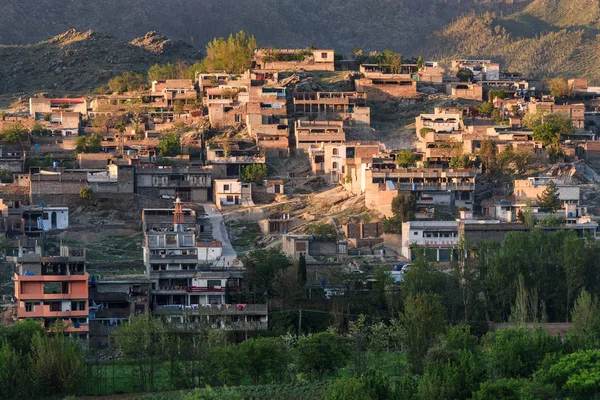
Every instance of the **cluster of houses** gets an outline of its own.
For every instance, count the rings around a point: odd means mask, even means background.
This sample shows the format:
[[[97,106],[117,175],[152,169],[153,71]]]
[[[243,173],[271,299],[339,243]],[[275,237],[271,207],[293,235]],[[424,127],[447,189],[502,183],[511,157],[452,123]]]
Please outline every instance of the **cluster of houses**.
[[[12,174],[12,182],[0,184],[0,230],[9,240],[7,255],[18,267],[14,277],[18,319],[35,318],[48,327],[58,320],[70,322],[69,331],[102,346],[108,343],[111,329],[134,315],[149,312],[164,316],[174,326],[208,325],[233,330],[267,329],[268,309],[266,304],[233,304],[232,299],[243,287],[243,270],[225,263],[222,243],[214,235],[211,220],[183,203],[214,203],[215,208],[252,207],[259,192],[271,199],[286,193],[283,179],[266,179],[260,186],[239,179],[244,167],[266,164],[269,160],[294,156],[308,158],[313,174],[342,187],[351,195],[364,195],[366,208],[392,218],[392,201],[400,194],[414,195],[417,205],[416,221],[402,223],[402,247],[397,252],[408,261],[414,259],[419,248],[428,247],[438,262],[449,262],[460,239],[467,238],[473,243],[490,238],[501,240],[508,232],[532,229],[517,220],[526,209],[537,219],[562,216],[566,225],[543,227],[548,230],[569,229],[596,237],[598,225],[581,200],[580,188],[552,175],[515,180],[513,194],[476,201],[481,166],[470,162],[459,167],[452,161],[459,156],[476,157],[484,140],[492,140],[500,151],[510,147],[544,163],[550,158],[547,150],[522,123],[525,114],[540,112],[565,116],[573,122],[574,132],[561,143],[568,159],[595,159],[598,151],[597,112],[587,112],[584,102],[600,92],[580,79],[569,80],[575,104],[557,104],[554,99],[540,95],[532,83],[520,75],[500,71],[500,65],[489,60],[456,60],[446,69],[434,62],[407,63],[394,70],[385,64],[361,64],[351,79],[354,91],[317,91],[298,84],[298,71],[335,71],[334,50],[264,49],[255,51],[251,69],[242,74],[198,73],[194,79],[173,79],[152,82],[150,90],[79,98],[31,98],[27,115],[7,115],[0,122],[0,128],[17,123],[29,128],[40,124],[48,134],[0,144],[0,169]],[[68,204],[86,188],[99,197],[139,196],[169,200],[175,206],[142,210],[144,277],[100,280],[87,275],[85,250],[61,245],[59,255],[44,254],[43,231],[68,228]],[[338,264],[355,249],[379,247],[384,243],[382,222],[348,223],[345,227],[345,239],[322,240],[289,232],[299,223],[282,212],[259,222],[262,233],[282,236],[282,251],[291,258],[307,257],[309,276],[319,282],[319,268]],[[413,158],[407,165],[398,161],[401,150],[387,148],[382,141],[347,139],[348,131],[371,126],[371,104],[396,99],[415,103],[427,93],[446,93],[453,101],[437,105],[433,112],[416,116]],[[202,131],[192,129],[178,156],[161,156],[158,143],[175,128],[208,123],[212,130],[233,133],[206,139]],[[552,181],[558,187],[561,209],[551,214],[537,206],[538,197]],[[101,133],[99,152],[80,152],[75,161],[70,158],[78,136]],[[472,102],[483,101],[492,89],[503,89],[504,96],[489,99],[500,118],[481,118]],[[52,151],[51,166],[32,166],[28,159]],[[460,218],[450,221],[435,221],[436,210],[460,211]],[[124,117],[121,124],[103,122],[116,116]],[[471,76],[465,81],[458,78],[461,71]]]

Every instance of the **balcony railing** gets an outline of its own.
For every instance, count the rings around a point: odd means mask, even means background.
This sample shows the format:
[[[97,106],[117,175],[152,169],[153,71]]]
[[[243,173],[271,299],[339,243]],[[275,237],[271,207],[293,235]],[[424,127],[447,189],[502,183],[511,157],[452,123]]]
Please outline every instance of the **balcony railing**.
[[[190,286],[185,288],[185,291],[189,293],[194,293],[215,292],[223,292],[223,294],[226,290],[226,286],[212,287],[204,287]],[[240,286],[236,286],[234,287],[229,287],[229,291],[232,292],[238,292],[243,288]]]
[[[230,305],[223,304],[219,305],[195,305],[189,306],[177,305],[157,306],[154,310],[156,314],[167,315],[179,315],[183,314],[196,315],[243,315],[247,314],[262,315],[266,315],[268,312],[268,306],[265,304],[232,304]]]

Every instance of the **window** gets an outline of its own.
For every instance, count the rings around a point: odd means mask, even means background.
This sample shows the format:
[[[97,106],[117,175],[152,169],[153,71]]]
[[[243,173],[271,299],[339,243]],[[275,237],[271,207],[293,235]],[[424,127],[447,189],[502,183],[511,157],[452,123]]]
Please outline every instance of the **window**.
[[[333,162],[332,164],[332,168],[333,170],[337,170],[338,166],[338,163],[337,162]]]
[[[241,115],[237,114],[235,116],[235,121],[236,123],[240,123],[241,121]]]
[[[321,54],[321,58],[326,59],[328,58],[328,54],[326,52],[322,52]]]
[[[229,196],[229,194],[226,198],[226,200],[229,204],[230,203],[234,202],[234,196]]]
[[[221,280],[207,280],[207,286],[210,288],[219,287],[223,286],[221,284]]]
[[[61,303],[59,302],[52,302],[54,303],[50,303],[50,311],[54,312],[58,312],[62,311]]]
[[[74,311],[84,311],[86,306],[86,302],[84,301],[72,301],[71,304],[71,310]]]
[[[223,186],[223,190],[225,191],[229,191],[230,189],[230,185],[228,184],[224,185]]]
[[[28,312],[33,312],[34,310],[34,304],[32,303],[25,303],[25,311]]]
[[[418,232],[414,232],[413,235],[418,236],[419,233]]]
[[[332,155],[338,155],[338,149],[336,148],[335,147],[332,151]]]

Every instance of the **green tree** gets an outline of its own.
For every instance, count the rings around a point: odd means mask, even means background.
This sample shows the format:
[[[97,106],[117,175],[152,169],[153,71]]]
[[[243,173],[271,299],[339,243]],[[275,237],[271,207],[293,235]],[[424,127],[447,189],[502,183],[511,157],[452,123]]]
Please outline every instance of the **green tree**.
[[[366,387],[360,379],[356,378],[343,378],[334,380],[328,385],[327,391],[323,397],[324,400],[378,400],[373,391]]]
[[[78,153],[84,153],[87,147],[87,137],[85,136],[78,136],[75,140],[75,152]]]
[[[466,68],[460,68],[457,73],[455,77],[459,78],[460,82],[471,82],[474,76],[472,71],[470,69]]]
[[[424,68],[425,64],[423,60],[422,56],[418,56],[416,64],[418,69],[421,70]]]
[[[573,325],[572,332],[576,336],[585,344],[587,348],[593,348],[598,346],[600,342],[600,305],[597,297],[591,294],[584,289],[580,293],[576,301],[572,311],[572,321]]]
[[[206,56],[202,62],[202,69],[209,72],[224,71],[230,73],[242,73],[246,70],[251,67],[253,54],[257,46],[254,36],[247,36],[242,30],[235,35],[230,35],[228,39],[222,38],[216,38],[206,46]]]
[[[536,373],[535,380],[538,384],[555,385],[559,391],[559,395],[554,398],[590,399],[595,398],[600,390],[600,351],[596,349],[592,350],[581,351],[563,356],[553,365],[540,368]]]
[[[538,195],[538,205],[541,211],[545,212],[549,212],[553,213],[556,212],[562,208],[562,204],[559,197],[559,192],[554,181],[552,179],[545,188],[541,195]]]
[[[490,89],[488,93],[488,101],[492,103],[495,98],[504,99],[506,98],[506,92],[502,89]]]
[[[158,367],[165,358],[165,354],[168,335],[165,323],[160,319],[143,313],[142,315],[131,318],[130,322],[121,326],[117,335],[117,342],[126,359],[132,363],[140,391],[150,391],[154,390]]]
[[[315,373],[319,381],[326,375],[333,372],[342,367],[347,363],[350,353],[346,339],[334,333],[328,332],[322,332],[310,336],[299,338],[297,347],[298,361],[300,370],[310,374]]]
[[[164,135],[158,145],[159,155],[163,157],[172,157],[181,154],[181,147],[180,136],[176,133],[168,133]]]
[[[242,256],[242,262],[245,268],[244,276],[247,287],[252,290],[254,295],[261,299],[265,292],[267,296],[273,293],[273,284],[274,280],[278,275],[280,271],[288,267],[289,261],[285,254],[277,249],[256,249]]]
[[[462,154],[464,155],[460,155],[454,156],[452,157],[449,162],[449,166],[454,169],[461,169],[468,168],[469,165],[471,161],[471,158],[469,154]]]
[[[481,141],[480,148],[478,154],[487,173],[490,173],[496,170],[497,163],[496,159],[498,152],[496,143],[491,139],[484,139]]]
[[[525,114],[522,120],[522,124],[529,129],[532,130],[539,126],[543,123],[544,119],[547,114],[547,112],[542,110],[539,110],[535,112],[537,113],[529,113]]]
[[[215,390],[209,386],[203,388],[198,388],[194,389],[191,393],[186,394],[181,398],[184,400],[244,400],[244,396],[240,393],[234,389],[226,387]]]
[[[565,278],[566,294],[565,317],[566,322],[569,322],[571,303],[577,292],[585,284],[585,273],[586,253],[585,244],[577,235],[574,231],[570,231],[563,237],[562,248],[562,261],[561,265]]]
[[[401,315],[401,319],[405,330],[404,344],[406,349],[407,357],[411,370],[418,373],[423,371],[423,360],[428,350],[433,343],[438,334],[442,333],[444,329],[445,313],[446,313],[439,296],[431,293],[419,293],[415,296],[407,297],[404,306],[404,311]]]
[[[282,380],[287,370],[287,350],[282,341],[278,338],[257,338],[255,339],[248,339],[237,346],[237,360],[242,363],[243,369],[255,385],[262,381],[267,381],[269,377],[273,380],[278,381]]]
[[[23,125],[19,124],[15,124],[4,127],[0,133],[1,138],[4,142],[9,144],[18,143],[24,140],[28,137],[29,132]]]
[[[491,116],[493,111],[494,111],[494,107],[492,103],[490,102],[484,102],[477,106],[476,107],[476,108],[480,115],[485,117],[489,117]]]
[[[318,223],[313,223],[306,226],[305,233],[311,235],[320,240],[327,241],[336,241],[340,236],[339,232],[335,225],[325,222],[316,222]]]
[[[50,336],[37,335],[33,337],[30,359],[30,374],[38,392],[42,396],[55,395],[78,394],[85,380],[85,361],[84,352],[81,344],[61,333],[56,333]]]
[[[399,152],[396,156],[396,160],[395,161],[397,166],[402,168],[406,168],[414,165],[416,161],[416,158],[414,153],[409,149],[404,149]]]
[[[546,146],[557,144],[560,140],[561,136],[560,131],[558,126],[550,122],[546,122],[534,128],[532,136],[534,140],[540,141]]]
[[[266,164],[253,164],[242,167],[241,174],[241,181],[249,183],[259,183],[263,181],[267,176],[267,168]]]
[[[553,78],[548,81],[548,85],[551,95],[556,98],[560,98],[569,97],[571,93],[571,89],[567,82],[564,78]]]
[[[410,221],[414,219],[417,210],[417,206],[416,199],[413,195],[406,195],[399,193],[392,201],[391,208],[395,218],[401,223]]]

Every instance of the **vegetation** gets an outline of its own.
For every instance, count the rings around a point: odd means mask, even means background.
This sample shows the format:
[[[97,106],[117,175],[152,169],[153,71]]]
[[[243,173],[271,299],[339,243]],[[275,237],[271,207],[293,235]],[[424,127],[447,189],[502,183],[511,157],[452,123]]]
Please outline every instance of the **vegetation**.
[[[562,204],[559,198],[559,192],[554,181],[551,180],[542,194],[538,196],[538,205],[542,212],[549,212],[553,213],[556,212],[562,208]]]
[[[98,133],[95,133],[88,137],[86,136],[78,136],[75,140],[75,153],[96,153],[100,151],[102,147],[101,143],[102,141],[102,135]]]
[[[252,164],[242,167],[241,171],[241,175],[240,177],[243,182],[250,183],[262,183],[267,176],[267,164]]]
[[[93,196],[93,192],[91,188],[87,187],[83,188],[82,188],[79,193],[81,199],[87,200],[91,200]]]
[[[182,149],[181,148],[180,136],[176,133],[168,133],[163,135],[160,142],[158,146],[159,155],[163,157],[173,157],[181,154]]]
[[[108,86],[109,90],[113,93],[121,94],[125,92],[141,90],[145,85],[145,80],[143,75],[135,72],[127,71],[120,75],[113,78],[108,82]]]
[[[466,68],[460,68],[457,73],[456,76],[460,81],[461,82],[471,82],[473,79],[473,73],[470,69]]]
[[[26,139],[27,139],[29,132],[25,127],[20,124],[13,124],[15,125],[10,125],[3,128],[0,132],[0,136],[4,142],[10,144],[14,143],[18,143]]]
[[[396,160],[395,160],[397,165],[402,168],[406,168],[412,166],[416,163],[416,157],[412,150],[408,149],[404,149],[399,152],[396,156]]]
[[[230,35],[227,39],[223,38],[216,38],[206,46],[206,56],[201,65],[203,70],[210,72],[225,71],[229,73],[242,73],[251,66],[252,56],[254,51],[257,47],[257,43],[254,37],[246,35],[242,30],[234,35]]]

